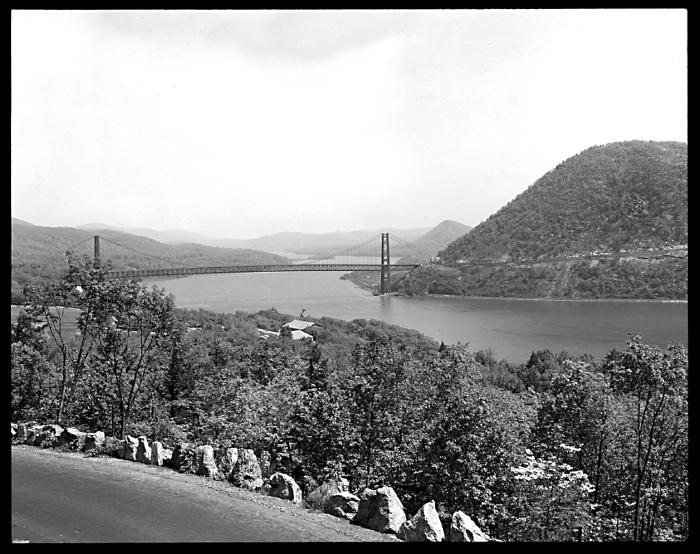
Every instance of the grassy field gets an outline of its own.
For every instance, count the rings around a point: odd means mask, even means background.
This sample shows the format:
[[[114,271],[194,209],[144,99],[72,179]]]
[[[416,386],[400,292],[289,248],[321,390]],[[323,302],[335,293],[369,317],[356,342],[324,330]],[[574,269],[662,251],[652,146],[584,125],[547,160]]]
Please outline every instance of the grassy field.
[[[77,331],[77,319],[80,313],[80,309],[72,308],[57,307],[53,310],[63,310],[62,334],[64,337],[73,334]],[[15,324],[20,313],[24,310],[23,306],[15,305],[11,305],[11,325]]]

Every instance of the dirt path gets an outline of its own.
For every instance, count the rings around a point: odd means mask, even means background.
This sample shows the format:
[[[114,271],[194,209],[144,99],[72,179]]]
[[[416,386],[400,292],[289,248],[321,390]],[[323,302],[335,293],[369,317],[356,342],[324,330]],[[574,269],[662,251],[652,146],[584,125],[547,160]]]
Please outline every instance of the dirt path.
[[[329,515],[301,508],[287,501],[238,489],[230,484],[192,475],[183,475],[166,468],[145,465],[114,458],[92,457],[23,445],[12,447],[12,540],[18,542],[263,542],[334,542],[381,541],[398,542],[394,536],[374,532]]]

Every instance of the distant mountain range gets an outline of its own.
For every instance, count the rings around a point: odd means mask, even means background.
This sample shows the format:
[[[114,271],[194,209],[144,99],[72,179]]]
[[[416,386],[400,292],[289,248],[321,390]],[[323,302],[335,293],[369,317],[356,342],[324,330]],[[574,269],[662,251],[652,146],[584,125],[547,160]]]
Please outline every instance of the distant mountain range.
[[[150,238],[107,229],[100,229],[98,234],[106,239],[101,241],[101,257],[105,262],[109,261],[114,269],[140,269],[158,267],[188,267],[226,265],[270,264],[288,263],[287,257],[249,249],[220,248],[192,243],[176,245],[159,242]],[[69,248],[75,256],[93,256],[93,231],[69,227],[41,227],[12,217],[12,287],[14,296],[27,284],[38,284],[55,279],[66,272],[68,266],[66,252]]]
[[[387,232],[404,242],[409,243],[432,256],[454,239],[469,231],[470,227],[453,221],[445,221],[434,228],[414,228],[404,229],[390,228],[369,230],[343,231],[324,233],[282,232],[251,239],[216,239],[192,232],[180,230],[160,231],[142,228],[117,227],[99,223],[92,223],[79,226],[79,229],[95,231],[105,229],[144,236],[164,243],[173,244],[194,243],[216,247],[253,249],[268,252],[293,253],[319,257],[332,256],[375,237],[379,246],[381,233]],[[415,252],[401,246],[400,242],[392,241],[392,256],[408,255]]]

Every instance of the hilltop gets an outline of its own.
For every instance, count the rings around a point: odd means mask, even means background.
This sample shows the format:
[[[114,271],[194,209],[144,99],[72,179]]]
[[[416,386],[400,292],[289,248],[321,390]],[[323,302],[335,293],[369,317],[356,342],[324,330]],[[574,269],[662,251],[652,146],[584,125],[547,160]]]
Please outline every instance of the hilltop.
[[[410,262],[414,261],[421,262],[428,262],[430,257],[437,256],[438,252],[447,246],[452,242],[470,232],[472,227],[463,224],[452,220],[445,220],[429,231],[415,240],[411,242],[412,246],[425,255],[419,258],[415,255],[406,257],[401,260],[404,262]]]
[[[627,141],[592,147],[566,160],[540,178],[522,193],[468,233],[449,244],[439,255],[443,266],[421,268],[400,285],[400,290],[409,294],[432,292],[486,296],[593,298],[687,298],[688,187],[687,182],[687,144],[678,142]],[[440,274],[440,291],[431,289],[429,283],[436,279]]]
[[[76,256],[93,256],[93,235],[98,234],[108,240],[101,241],[101,257],[106,262],[111,262],[113,269],[141,269],[166,266],[175,267],[214,265],[231,265],[288,263],[287,259],[281,256],[249,249],[216,248],[199,244],[188,244],[170,245],[145,237],[107,229],[82,230],[70,227],[46,227],[29,224],[12,218],[12,285],[13,297],[18,295],[24,285],[55,279],[64,274],[67,268],[66,250],[77,243],[86,241],[72,249]],[[120,247],[107,241],[120,243]]]

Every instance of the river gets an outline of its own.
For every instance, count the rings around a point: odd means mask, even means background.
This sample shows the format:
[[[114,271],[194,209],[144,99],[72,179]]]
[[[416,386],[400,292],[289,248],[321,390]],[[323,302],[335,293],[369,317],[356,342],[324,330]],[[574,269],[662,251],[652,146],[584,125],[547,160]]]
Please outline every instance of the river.
[[[640,334],[645,342],[664,346],[670,343],[688,344],[688,319],[687,302],[589,301],[559,301],[489,298],[376,296],[341,278],[342,272],[300,272],[294,273],[215,274],[174,279],[150,278],[145,281],[158,285],[174,295],[177,307],[200,308],[218,312],[257,311],[274,307],[280,312],[298,317],[303,309],[305,320],[326,316],[349,321],[356,318],[375,319],[417,330],[445,344],[468,343],[473,350],[492,348],[496,358],[517,362],[526,362],[532,351],[547,348],[555,352],[563,350],[575,355],[588,353],[600,359],[613,348],[624,348],[627,333]]]

